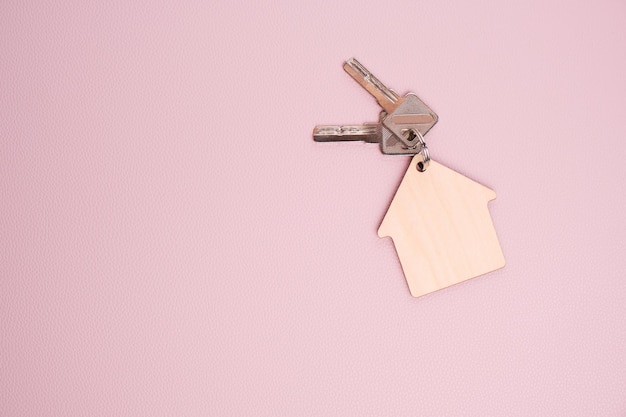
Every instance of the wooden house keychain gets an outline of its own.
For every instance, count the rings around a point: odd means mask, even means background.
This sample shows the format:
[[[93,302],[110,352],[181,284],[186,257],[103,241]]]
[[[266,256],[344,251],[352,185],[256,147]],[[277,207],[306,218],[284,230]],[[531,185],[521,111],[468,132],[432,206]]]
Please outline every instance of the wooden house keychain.
[[[362,141],[380,144],[383,153],[393,155],[414,155],[407,171],[378,230],[379,237],[391,237],[393,241],[412,296],[418,297],[477,276],[502,268],[506,263],[486,204],[497,196],[494,191],[430,159],[429,152],[423,137],[438,121],[438,116],[413,93],[409,93],[402,97],[386,87],[353,57],[344,64],[345,71],[350,75],[375,98],[382,108],[379,122],[357,126],[316,126],[313,133],[314,140],[319,142],[342,141]]]

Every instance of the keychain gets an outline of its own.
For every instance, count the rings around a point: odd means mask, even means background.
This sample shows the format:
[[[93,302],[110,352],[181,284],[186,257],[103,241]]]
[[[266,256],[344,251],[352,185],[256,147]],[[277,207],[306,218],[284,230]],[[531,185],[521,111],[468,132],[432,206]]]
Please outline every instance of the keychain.
[[[314,140],[319,142],[342,141],[362,141],[380,144],[382,153],[392,155],[414,155],[407,171],[378,230],[379,237],[391,237],[393,241],[411,293],[415,298],[503,267],[506,263],[486,204],[497,196],[494,191],[430,159],[424,136],[438,121],[438,116],[412,92],[401,97],[385,86],[353,57],[344,64],[344,70],[372,95],[382,108],[378,123],[348,126],[316,126],[313,133]]]

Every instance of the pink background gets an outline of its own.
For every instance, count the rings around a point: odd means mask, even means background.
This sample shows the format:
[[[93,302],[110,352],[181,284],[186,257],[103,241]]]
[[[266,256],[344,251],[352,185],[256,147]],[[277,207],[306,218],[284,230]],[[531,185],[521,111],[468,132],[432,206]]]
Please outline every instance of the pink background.
[[[0,416],[626,416],[626,122],[626,4],[622,0],[491,2],[390,1],[367,6],[364,2],[102,1],[4,1],[0,12]],[[322,123],[359,123],[377,120],[377,103],[342,70],[342,61],[354,55],[399,94],[412,89],[440,115],[439,124],[426,136],[433,158],[496,190],[499,198],[489,205],[507,261],[507,268],[417,300],[410,296],[391,241],[375,233],[409,159],[382,155],[374,144],[321,144],[311,141],[312,126]]]

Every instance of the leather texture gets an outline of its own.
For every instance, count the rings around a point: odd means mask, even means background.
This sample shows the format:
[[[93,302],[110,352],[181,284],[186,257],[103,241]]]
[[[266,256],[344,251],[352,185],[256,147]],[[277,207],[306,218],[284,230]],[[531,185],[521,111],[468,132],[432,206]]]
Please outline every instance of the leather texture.
[[[558,416],[626,416],[626,195],[624,188],[626,149],[626,55],[624,51],[626,4],[622,1],[449,2],[394,0],[381,3],[310,1],[55,1],[3,0],[0,4],[0,416]],[[355,124],[378,121],[378,105],[342,69],[343,61],[354,55],[399,95],[412,90],[441,117],[426,137],[432,158],[494,190],[499,197],[488,206],[507,262],[507,267],[415,300],[410,294],[391,240],[378,238],[376,232],[410,160],[381,154],[376,145],[361,143],[315,143],[310,135],[315,124]]]

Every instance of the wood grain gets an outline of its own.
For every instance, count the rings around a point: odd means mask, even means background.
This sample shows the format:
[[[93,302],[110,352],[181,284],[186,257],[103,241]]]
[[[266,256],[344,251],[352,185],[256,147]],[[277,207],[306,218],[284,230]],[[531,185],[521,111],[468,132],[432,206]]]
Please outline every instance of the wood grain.
[[[417,171],[416,165],[420,156],[415,156],[412,161],[395,195],[378,231],[379,237],[392,237],[411,293],[415,298],[503,267],[505,262],[487,205],[496,195],[494,191],[434,161],[430,162],[429,168],[424,172]]]

